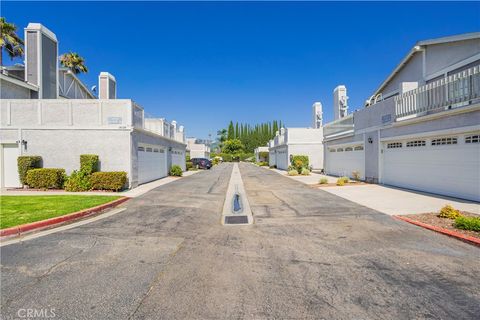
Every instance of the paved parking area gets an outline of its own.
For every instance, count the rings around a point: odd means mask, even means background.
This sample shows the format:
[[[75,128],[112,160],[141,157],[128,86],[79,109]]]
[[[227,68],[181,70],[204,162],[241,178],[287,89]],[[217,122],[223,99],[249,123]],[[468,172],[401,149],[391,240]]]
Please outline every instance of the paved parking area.
[[[225,193],[232,169],[231,164],[223,164],[207,171],[164,185],[126,203],[126,211],[85,225],[21,243],[4,246],[1,251],[1,319],[14,318],[20,308],[54,308],[58,319],[383,319],[477,319],[480,312],[480,249],[457,240],[399,221],[379,212],[256,166],[242,163],[240,169],[255,221],[254,225],[223,227],[220,222]]]

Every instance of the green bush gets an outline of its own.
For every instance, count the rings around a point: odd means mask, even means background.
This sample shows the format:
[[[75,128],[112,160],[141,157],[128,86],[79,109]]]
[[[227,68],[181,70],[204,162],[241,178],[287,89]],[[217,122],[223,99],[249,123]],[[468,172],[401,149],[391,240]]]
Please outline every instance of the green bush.
[[[171,176],[176,176],[181,177],[183,173],[183,172],[180,166],[176,165],[172,165],[170,169],[169,174]]]
[[[94,172],[90,177],[91,189],[96,190],[107,190],[118,191],[124,188],[127,183],[127,173],[122,171],[116,172]]]
[[[28,170],[26,178],[27,185],[32,188],[39,189],[59,189],[63,188],[65,177],[65,170],[57,168],[39,168]]]
[[[454,208],[450,205],[446,205],[441,209],[439,215],[438,213],[438,217],[442,218],[455,219],[461,216],[460,211]]]
[[[342,180],[343,180],[344,183],[348,183],[350,181],[349,177],[345,176],[338,178]]]
[[[286,173],[290,176],[296,176],[298,175],[298,171],[296,170],[290,170]]]
[[[306,175],[304,176],[310,175],[310,170],[306,168],[302,168],[301,171],[301,175]]]
[[[80,156],[80,170],[88,175],[98,171],[99,163],[99,157],[98,155],[90,154],[83,154],[81,155]]]
[[[193,163],[191,161],[187,161],[186,164],[186,169],[189,170],[193,168]]]
[[[259,152],[259,160],[264,160],[262,161],[260,162],[268,162],[269,158],[269,152],[267,151],[261,151],[263,152]]]
[[[460,216],[455,219],[455,224],[453,225],[457,228],[465,230],[477,231],[480,232],[480,217],[470,217]]]
[[[319,182],[321,184],[328,184],[328,179],[326,178],[321,178]]]
[[[66,179],[64,186],[65,191],[74,192],[87,191],[91,189],[90,175],[88,174],[84,171],[80,170],[81,171],[74,170],[70,176]]]
[[[338,186],[344,186],[345,184],[345,180],[342,178],[338,178],[336,184]]]
[[[22,184],[23,185],[27,184],[26,181],[26,177],[27,173],[30,169],[41,168],[42,166],[42,158],[39,156],[20,156],[17,158],[17,162],[19,177],[19,179]]]
[[[256,163],[260,166],[268,166],[268,163],[266,162],[261,162],[263,161]]]
[[[305,168],[309,169],[309,160],[308,156],[304,155],[293,155],[291,156],[291,160],[290,162],[292,167],[297,170],[298,173],[301,173],[302,169]]]

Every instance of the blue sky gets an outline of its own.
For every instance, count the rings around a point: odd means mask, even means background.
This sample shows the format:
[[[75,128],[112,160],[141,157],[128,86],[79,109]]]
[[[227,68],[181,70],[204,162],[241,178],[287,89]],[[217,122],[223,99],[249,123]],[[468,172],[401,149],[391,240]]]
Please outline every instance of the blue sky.
[[[324,107],[324,118],[328,121],[333,118],[332,104],[334,87],[344,83],[348,89],[350,111],[362,107],[363,103],[417,41],[427,39],[480,30],[480,4],[452,2],[336,2],[176,2],[1,2],[2,15],[22,29],[30,22],[42,23],[58,35],[61,53],[72,50],[84,56],[90,72],[80,77],[90,86],[96,84],[99,71],[108,71],[116,76],[119,98],[131,98],[143,106],[147,113],[177,121],[186,126],[187,135],[207,138],[210,132],[214,137],[217,129],[225,127],[230,119],[252,123],[278,119],[290,126],[309,126],[313,101],[321,101]]]

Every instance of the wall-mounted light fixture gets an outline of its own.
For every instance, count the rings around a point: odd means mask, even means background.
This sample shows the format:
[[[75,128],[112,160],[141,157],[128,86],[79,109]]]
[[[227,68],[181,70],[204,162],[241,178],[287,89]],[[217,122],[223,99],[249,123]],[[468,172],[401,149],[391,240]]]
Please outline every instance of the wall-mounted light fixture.
[[[373,141],[372,137],[368,137],[368,141],[367,139],[368,143],[372,144],[373,142]]]
[[[20,144],[25,147],[24,148],[25,152],[27,149],[27,141],[22,139],[23,140],[19,140],[15,141],[18,143],[16,144]]]

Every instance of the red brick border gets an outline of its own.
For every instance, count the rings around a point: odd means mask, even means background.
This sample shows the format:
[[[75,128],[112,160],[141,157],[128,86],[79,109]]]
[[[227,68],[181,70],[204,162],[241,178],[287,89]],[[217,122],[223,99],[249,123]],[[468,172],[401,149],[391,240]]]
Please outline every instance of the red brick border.
[[[90,208],[85,209],[80,211],[68,214],[61,216],[39,221],[16,226],[0,230],[0,237],[3,237],[15,235],[19,235],[25,232],[34,230],[38,229],[42,229],[66,222],[79,219],[118,205],[130,199],[129,197],[122,197],[122,198],[114,200],[110,202]]]
[[[407,222],[424,228],[444,234],[458,239],[467,242],[471,243],[475,245],[480,246],[480,239],[470,236],[464,235],[458,232],[450,230],[440,227],[434,226],[421,222],[402,216],[393,216],[393,218]]]

